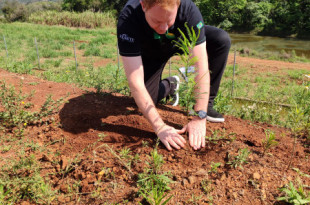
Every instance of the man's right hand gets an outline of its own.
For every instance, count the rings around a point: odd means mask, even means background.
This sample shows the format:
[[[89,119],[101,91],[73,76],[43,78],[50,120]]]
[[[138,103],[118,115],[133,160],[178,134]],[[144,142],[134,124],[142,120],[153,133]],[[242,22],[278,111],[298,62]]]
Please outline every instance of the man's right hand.
[[[164,125],[164,127],[160,129],[157,133],[157,135],[161,141],[166,147],[170,152],[172,150],[171,146],[177,149],[183,148],[185,146],[186,140],[179,134],[181,134],[185,133],[186,129],[187,128],[184,128],[180,130],[178,130],[170,126],[166,125]]]

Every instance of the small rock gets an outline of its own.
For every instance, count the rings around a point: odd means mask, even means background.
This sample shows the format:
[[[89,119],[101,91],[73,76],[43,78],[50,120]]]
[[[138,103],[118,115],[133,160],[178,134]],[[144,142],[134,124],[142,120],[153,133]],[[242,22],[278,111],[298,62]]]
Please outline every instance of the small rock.
[[[30,203],[26,201],[24,201],[20,204],[23,205],[30,205]]]
[[[261,195],[263,200],[265,200],[267,198],[266,193],[264,189],[262,189],[261,192],[262,194]]]
[[[68,188],[66,184],[62,184],[60,187],[60,191],[61,191],[66,194],[68,192]]]
[[[238,198],[238,194],[235,192],[232,193],[232,194],[235,200],[236,199]]]
[[[62,196],[60,196],[56,199],[58,199],[58,202],[62,203],[61,204],[65,203],[65,199],[64,196],[60,195]]]
[[[169,156],[168,159],[168,161],[173,161],[173,160],[172,156]]]
[[[197,180],[195,176],[192,176],[188,177],[189,184],[194,184]]]
[[[208,175],[208,171],[204,169],[202,169],[198,170],[195,174],[195,175],[200,176],[204,176]]]
[[[184,178],[182,181],[182,185],[186,187],[188,184],[188,180]]]
[[[49,157],[44,154],[43,154],[41,158],[42,161],[50,162],[51,161]]]
[[[58,163],[55,167],[56,171],[59,172],[60,172],[60,165]]]
[[[217,184],[215,185],[220,185],[221,184],[220,180],[216,179],[215,183]]]
[[[240,196],[244,196],[245,191],[243,189],[238,192]]]
[[[223,173],[220,179],[222,181],[224,181],[226,179],[226,175],[224,174]]]
[[[253,172],[253,179],[255,180],[259,180],[261,177],[259,173],[255,172],[254,174]]]
[[[61,156],[60,165],[61,165],[61,169],[65,170],[66,169],[68,165],[68,161],[66,157],[65,156]]]

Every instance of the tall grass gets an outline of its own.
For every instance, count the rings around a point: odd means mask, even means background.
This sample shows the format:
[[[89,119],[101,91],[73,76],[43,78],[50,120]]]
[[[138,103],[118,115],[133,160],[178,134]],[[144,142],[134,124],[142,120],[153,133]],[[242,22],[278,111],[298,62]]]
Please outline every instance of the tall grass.
[[[97,28],[102,28],[108,26],[115,26],[116,24],[116,20],[115,16],[112,12],[96,13],[88,11],[81,13],[71,12],[65,11],[61,12],[53,11],[45,11],[43,12],[36,12],[30,15],[28,21],[32,23],[50,25],[61,25],[71,27]]]

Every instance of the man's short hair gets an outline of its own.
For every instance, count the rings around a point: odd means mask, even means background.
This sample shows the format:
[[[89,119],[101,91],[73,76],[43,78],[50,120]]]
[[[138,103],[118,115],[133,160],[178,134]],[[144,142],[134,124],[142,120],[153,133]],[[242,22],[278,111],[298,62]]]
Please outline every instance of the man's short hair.
[[[176,5],[179,6],[180,4],[180,0],[141,0],[144,4],[145,9],[147,9],[151,8],[156,5],[158,5],[166,9],[169,9]]]

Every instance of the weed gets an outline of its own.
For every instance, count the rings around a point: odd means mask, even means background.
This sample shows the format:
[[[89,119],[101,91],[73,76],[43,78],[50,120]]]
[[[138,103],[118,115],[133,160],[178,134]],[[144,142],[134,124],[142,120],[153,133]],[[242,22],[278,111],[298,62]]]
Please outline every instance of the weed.
[[[211,193],[214,189],[211,185],[212,185],[212,181],[208,180],[202,180],[200,184],[202,189],[202,190],[207,197],[208,199],[209,204],[212,204],[213,200],[213,197],[210,195]]]
[[[236,139],[236,133],[232,133],[226,134],[226,130],[225,129],[221,130],[214,130],[214,131],[210,129],[211,133],[212,131],[212,135],[211,137],[207,137],[206,135],[206,140],[207,140],[214,144],[217,144],[220,140],[233,141]]]
[[[103,146],[104,148],[105,146],[106,150],[110,152],[113,156],[117,158],[121,165],[123,165],[130,173],[132,177],[133,175],[133,173],[131,169],[131,162],[127,162],[125,161],[116,153],[115,152],[111,147],[106,144],[103,144],[96,148],[97,149]]]
[[[276,146],[278,143],[275,138],[275,133],[269,130],[265,131],[266,138],[265,139],[265,140],[262,141],[263,149],[264,149],[263,156],[265,155],[266,151],[270,149],[272,147]]]
[[[17,91],[15,90],[14,86],[8,86],[4,81],[0,81],[1,86],[0,97],[0,103],[5,109],[4,111],[0,111],[0,117],[1,127],[5,128],[12,132],[18,137],[22,137],[24,133],[24,128],[38,120],[42,120],[42,118],[52,114],[59,109],[60,105],[64,103],[64,99],[62,98],[56,101],[52,100],[51,96],[48,96],[45,102],[42,106],[39,112],[33,112],[26,110],[32,105],[24,102],[29,99],[33,96],[34,92],[28,95],[23,95],[21,90]]]
[[[8,163],[1,168],[0,181],[0,203],[7,204],[11,203],[14,204],[23,200],[29,200],[39,204],[49,204],[53,201],[55,194],[50,185],[46,183],[40,175],[39,171],[39,167],[35,159],[35,156],[31,155],[33,156],[21,158],[19,161],[13,161],[12,163]]]
[[[143,147],[148,147],[149,143],[148,141],[144,141],[144,140],[141,142]]]
[[[128,148],[124,147],[120,152],[121,153],[119,153],[121,158],[126,159],[132,159],[132,156],[130,156],[131,150]]]
[[[222,165],[220,162],[216,163],[212,162],[211,165],[211,167],[209,171],[207,172],[212,173],[217,173],[217,169]]]
[[[168,196],[167,192],[165,195],[165,192],[170,190],[169,183],[171,183],[171,179],[168,177],[166,173],[161,173],[160,175],[160,169],[163,163],[164,163],[163,158],[157,151],[156,147],[151,153],[149,160],[151,162],[147,162],[148,166],[148,167],[144,172],[139,174],[137,184],[138,182],[139,191],[138,193],[149,203],[153,205],[164,205],[168,203],[173,196],[171,196],[166,199],[164,199]]]
[[[243,148],[245,149],[242,149],[238,151],[238,155],[233,157],[233,159],[227,162],[227,164],[234,168],[238,167],[242,168],[242,165],[248,163],[247,161],[248,155],[249,157],[250,152],[247,148]]]
[[[296,205],[309,204],[310,202],[310,193],[306,193],[303,187],[303,185],[299,185],[297,190],[292,182],[290,180],[289,184],[282,188],[279,189],[283,192],[284,192],[285,196],[276,198],[279,201],[284,201],[290,204]]]

